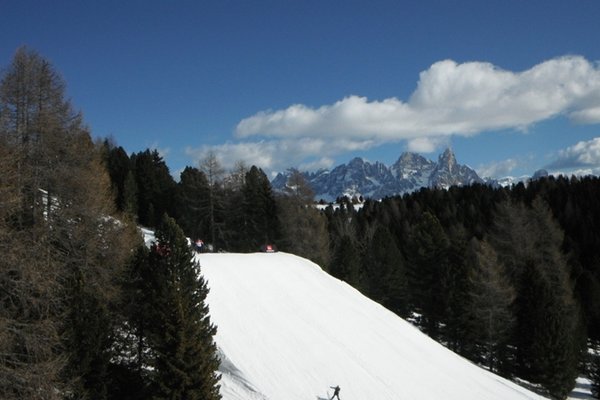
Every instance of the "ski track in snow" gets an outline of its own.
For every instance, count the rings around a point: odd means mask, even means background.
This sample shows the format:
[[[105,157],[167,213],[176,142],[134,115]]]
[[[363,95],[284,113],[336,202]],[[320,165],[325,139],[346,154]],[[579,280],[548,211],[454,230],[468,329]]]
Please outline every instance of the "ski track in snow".
[[[342,400],[376,399],[381,400],[466,400],[492,400],[544,399],[539,396],[511,382],[482,369],[438,344],[407,322],[361,294],[349,285],[328,275],[319,266],[299,257],[283,253],[257,254],[201,254],[196,257],[210,289],[208,299],[211,321],[219,328],[215,337],[221,356],[221,392],[224,400],[326,400],[332,395],[331,386],[340,385]]]

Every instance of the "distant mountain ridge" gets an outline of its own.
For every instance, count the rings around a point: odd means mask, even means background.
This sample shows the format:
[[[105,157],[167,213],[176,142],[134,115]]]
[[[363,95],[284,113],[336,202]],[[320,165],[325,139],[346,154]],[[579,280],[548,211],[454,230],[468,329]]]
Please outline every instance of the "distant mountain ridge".
[[[467,166],[458,164],[452,150],[448,147],[438,158],[437,162],[431,161],[416,153],[406,152],[402,153],[398,160],[389,167],[380,162],[371,163],[361,158],[354,158],[349,163],[340,165],[330,170],[323,169],[312,173],[302,172],[305,178],[315,193],[315,199],[322,199],[328,201],[332,201],[341,196],[353,196],[376,199],[412,192],[423,187],[448,188],[452,186],[470,185],[476,183],[485,183],[474,170]],[[282,190],[286,187],[290,171],[276,175],[272,182],[272,187],[276,190]]]

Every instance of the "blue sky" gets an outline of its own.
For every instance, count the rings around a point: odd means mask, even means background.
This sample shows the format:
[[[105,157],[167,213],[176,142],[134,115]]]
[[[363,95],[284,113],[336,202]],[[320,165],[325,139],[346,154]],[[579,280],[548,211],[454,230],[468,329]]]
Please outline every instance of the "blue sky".
[[[433,160],[446,146],[452,146],[459,162],[470,165],[482,175],[499,176],[529,174],[544,166],[552,171],[600,173],[600,2],[595,0],[389,1],[282,0],[278,1],[56,1],[0,0],[0,64],[7,67],[17,47],[27,45],[51,61],[67,82],[67,92],[75,107],[81,110],[95,137],[111,136],[130,153],[157,147],[176,176],[185,165],[194,165],[211,150],[227,168],[239,160],[262,167],[269,173],[292,167],[311,169],[336,166],[356,156],[392,164],[403,151],[416,151]]]

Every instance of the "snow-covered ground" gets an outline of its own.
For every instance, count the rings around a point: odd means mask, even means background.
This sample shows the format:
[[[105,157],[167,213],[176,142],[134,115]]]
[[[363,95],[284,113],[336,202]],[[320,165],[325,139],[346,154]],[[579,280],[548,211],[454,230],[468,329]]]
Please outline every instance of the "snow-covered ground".
[[[410,324],[364,296],[348,285],[330,276],[310,261],[286,253],[259,254],[202,254],[197,256],[210,289],[208,300],[212,322],[218,326],[216,341],[221,353],[222,393],[224,400],[305,400],[323,400],[331,398],[333,385],[341,386],[340,398],[344,400],[428,400],[484,400],[543,399],[537,395],[509,381],[485,371],[433,341]]]

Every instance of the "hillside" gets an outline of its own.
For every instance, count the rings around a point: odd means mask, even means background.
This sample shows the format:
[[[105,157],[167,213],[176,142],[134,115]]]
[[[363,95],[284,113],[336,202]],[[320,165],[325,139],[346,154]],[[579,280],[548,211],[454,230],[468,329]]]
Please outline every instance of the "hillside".
[[[275,399],[298,400],[302,399],[321,400],[328,399],[332,393],[330,386],[341,385],[340,397],[345,400],[394,400],[409,399],[454,400],[475,399],[480,400],[543,399],[538,396],[506,380],[485,371],[439,345],[405,321],[365,297],[348,285],[328,275],[316,265],[304,259],[284,253],[269,254],[203,254],[197,256],[210,289],[208,300],[212,322],[219,327],[216,339],[222,358],[222,394],[224,400]]]

